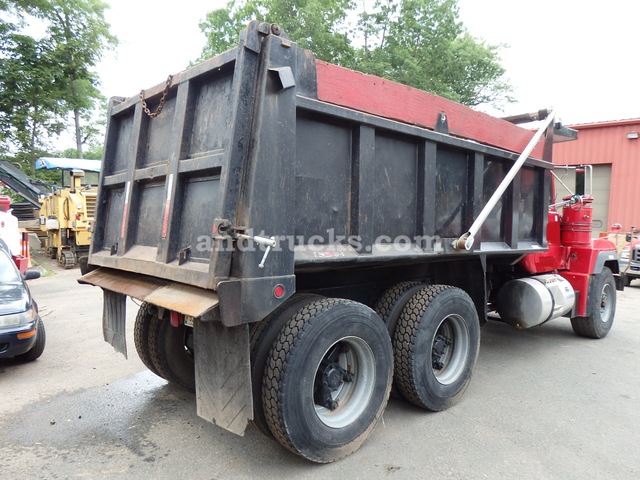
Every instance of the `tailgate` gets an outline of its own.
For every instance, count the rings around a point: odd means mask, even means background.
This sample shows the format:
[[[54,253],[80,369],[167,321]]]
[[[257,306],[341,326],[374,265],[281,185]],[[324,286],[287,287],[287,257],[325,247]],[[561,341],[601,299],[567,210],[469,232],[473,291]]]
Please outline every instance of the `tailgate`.
[[[227,325],[260,320],[294,292],[293,251],[288,248],[272,249],[276,236],[292,235],[294,228],[291,214],[294,188],[292,167],[295,154],[296,93],[301,91],[297,83],[316,85],[312,57],[301,49],[293,48],[288,39],[270,34],[270,25],[253,22],[243,31],[238,47],[208,60],[176,75],[135,97],[111,100],[89,264],[111,271],[111,279],[127,272],[159,280],[168,285],[182,284],[203,289],[202,295],[210,304],[213,290],[218,294]],[[133,296],[133,288],[117,288],[110,279],[108,290]],[[154,303],[162,305],[156,294]]]

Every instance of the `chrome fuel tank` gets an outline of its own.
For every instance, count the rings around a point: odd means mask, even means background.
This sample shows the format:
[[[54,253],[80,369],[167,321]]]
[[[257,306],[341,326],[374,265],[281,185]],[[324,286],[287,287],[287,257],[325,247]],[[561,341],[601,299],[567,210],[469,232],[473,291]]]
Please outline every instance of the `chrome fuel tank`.
[[[549,320],[562,316],[571,311],[575,302],[575,293],[570,283],[558,274],[546,274],[508,281],[498,292],[496,304],[497,310],[501,318],[507,323],[519,329],[524,329],[539,325]]]

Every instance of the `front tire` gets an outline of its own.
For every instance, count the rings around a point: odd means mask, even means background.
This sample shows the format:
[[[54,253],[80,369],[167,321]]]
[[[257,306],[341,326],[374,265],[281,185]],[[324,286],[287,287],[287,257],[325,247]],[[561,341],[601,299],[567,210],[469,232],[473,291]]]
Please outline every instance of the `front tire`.
[[[374,428],[386,405],[390,391],[393,369],[393,357],[390,339],[386,327],[373,310],[359,303],[340,299],[321,299],[306,305],[284,326],[270,353],[264,379],[263,398],[267,422],[272,433],[281,444],[293,452],[314,462],[327,463],[343,458],[358,449]]]
[[[589,338],[600,339],[605,337],[611,329],[615,315],[617,299],[615,281],[611,271],[608,267],[604,267],[600,274],[592,274],[589,284],[587,304],[587,311],[588,315],[585,317],[575,317],[571,319],[571,324],[575,334],[581,336]]]
[[[470,382],[479,351],[480,335],[479,321],[476,309],[469,295],[461,289],[445,285],[431,285],[418,290],[407,303],[398,321],[393,341],[395,356],[395,384],[406,399],[418,406],[435,411],[445,410],[459,401]]]
[[[33,361],[39,358],[43,353],[45,347],[46,341],[46,334],[44,324],[42,320],[39,317],[37,321],[37,326],[36,341],[32,348],[28,351],[15,357],[21,361]]]

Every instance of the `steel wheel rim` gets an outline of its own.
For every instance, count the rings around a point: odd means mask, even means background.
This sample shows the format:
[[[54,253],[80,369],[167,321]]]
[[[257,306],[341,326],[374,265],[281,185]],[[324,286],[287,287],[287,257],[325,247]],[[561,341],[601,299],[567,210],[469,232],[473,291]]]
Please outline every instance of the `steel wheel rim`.
[[[315,413],[320,421],[325,425],[331,428],[343,428],[356,421],[365,410],[373,394],[375,387],[376,367],[375,356],[369,345],[362,338],[349,336],[342,338],[330,346],[323,355],[322,360],[316,365],[313,390],[311,397],[314,402]],[[354,375],[353,381],[343,381],[337,389],[331,392],[332,399],[339,405],[333,410],[317,403],[314,397],[318,387],[319,376],[322,372],[323,362],[335,347],[347,348],[347,350],[339,354],[339,363],[342,368]]]
[[[600,303],[600,319],[603,323],[607,323],[610,319],[612,306],[611,305],[611,287],[609,284],[605,284],[602,289]]]
[[[432,365],[433,373],[437,381],[444,385],[449,385],[457,381],[465,369],[466,362],[470,351],[470,336],[468,328],[464,320],[461,316],[453,314],[446,317],[441,321],[432,340]],[[451,343],[447,346],[438,345],[439,336],[441,336]],[[436,356],[441,362],[442,366],[435,366],[435,360]]]

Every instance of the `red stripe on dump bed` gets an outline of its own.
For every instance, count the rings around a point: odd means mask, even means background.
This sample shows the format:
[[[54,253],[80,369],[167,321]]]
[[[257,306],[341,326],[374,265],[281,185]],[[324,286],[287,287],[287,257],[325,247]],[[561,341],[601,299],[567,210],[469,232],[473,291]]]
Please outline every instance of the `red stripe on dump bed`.
[[[447,114],[450,135],[467,139],[519,153],[523,151],[535,132],[528,130],[495,117],[477,111],[458,103],[418,89],[380,78],[351,70],[318,60],[316,59],[318,91],[318,100],[433,130],[440,112]],[[542,158],[542,143],[540,143],[531,155],[537,158]]]

